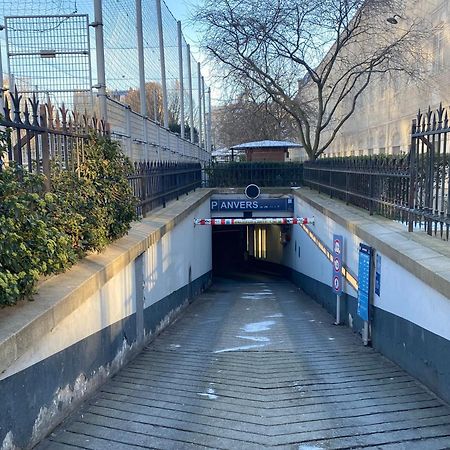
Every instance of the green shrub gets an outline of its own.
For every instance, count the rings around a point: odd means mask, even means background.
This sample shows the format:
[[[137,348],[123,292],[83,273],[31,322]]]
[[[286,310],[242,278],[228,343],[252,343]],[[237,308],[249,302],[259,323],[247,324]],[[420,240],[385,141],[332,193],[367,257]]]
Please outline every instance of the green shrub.
[[[40,276],[61,272],[75,262],[76,256],[71,244],[69,236],[58,228],[53,216],[50,212],[55,203],[55,196],[44,192],[43,176],[26,173],[16,167],[12,167],[0,172],[0,304],[13,304],[18,298],[28,296],[33,292],[33,287]]]
[[[0,305],[14,304],[20,298],[29,297],[32,293],[36,282],[40,277],[60,272],[71,266],[76,260],[87,252],[100,250],[113,240],[123,236],[129,228],[131,221],[135,219],[136,201],[128,184],[127,177],[133,168],[121,152],[118,144],[108,138],[93,136],[86,147],[83,161],[75,172],[63,170],[56,165],[52,168],[52,193],[44,192],[44,176],[26,173],[14,165],[0,172]]]

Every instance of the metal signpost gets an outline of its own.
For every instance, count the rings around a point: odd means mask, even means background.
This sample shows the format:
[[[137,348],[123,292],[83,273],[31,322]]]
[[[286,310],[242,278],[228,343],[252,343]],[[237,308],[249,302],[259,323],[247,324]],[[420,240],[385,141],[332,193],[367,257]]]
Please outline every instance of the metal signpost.
[[[340,314],[340,297],[342,293],[343,289],[342,264],[343,236],[334,234],[333,237],[333,260],[332,283],[332,287],[333,291],[336,295],[336,320],[335,324],[339,325],[341,321]]]
[[[372,259],[373,251],[372,247],[366,245],[361,243],[359,250],[358,281],[358,308],[357,312],[359,316],[364,321],[363,338],[364,345],[368,345],[369,339],[369,316],[370,298],[371,286],[372,264]]]

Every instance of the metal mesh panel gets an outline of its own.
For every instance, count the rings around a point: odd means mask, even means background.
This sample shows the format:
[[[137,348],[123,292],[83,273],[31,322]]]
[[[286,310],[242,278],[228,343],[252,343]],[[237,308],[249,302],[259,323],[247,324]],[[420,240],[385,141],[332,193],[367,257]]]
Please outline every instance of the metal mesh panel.
[[[163,1],[162,3],[162,19],[164,43],[165,63],[166,69],[167,91],[168,98],[169,120],[170,123],[180,123],[180,82],[178,48],[177,26],[177,22]]]
[[[136,159],[144,159],[147,155],[159,159],[175,159],[181,155],[188,155],[191,159],[201,154],[196,147],[186,142],[179,141],[155,123],[163,123],[162,81],[156,0],[142,0],[142,13],[144,62],[147,115],[151,121],[143,121],[139,115],[128,115],[125,105],[129,105],[134,112],[140,113],[140,88],[136,23],[136,0],[102,0],[105,63],[108,119],[111,123],[111,130],[120,141],[126,152]],[[63,101],[78,109],[83,108],[90,99],[88,91],[83,91],[80,87],[89,89],[93,84],[97,84],[95,41],[94,29],[86,36],[88,24],[95,21],[92,0],[24,0],[18,4],[13,0],[3,0],[0,4],[0,14],[9,15],[13,10],[15,15],[72,15],[85,18],[83,33],[69,29],[64,18],[53,19],[55,28],[47,46],[29,38],[38,57],[45,65],[44,75],[38,78],[33,71],[36,67],[31,58],[14,67],[15,81],[22,91],[33,91],[37,88],[45,93],[49,92],[52,103],[59,104]],[[180,92],[180,76],[177,21],[162,0],[161,7],[170,128],[178,133],[180,129],[180,99],[184,98],[185,125],[189,126],[190,97],[189,93],[188,60],[192,68],[192,103],[194,114],[195,141],[198,142],[199,120],[198,73],[197,62],[192,54],[188,54],[186,40],[182,37],[184,93]],[[93,82],[89,82],[83,71],[84,66],[73,66],[73,56],[42,59],[41,50],[58,50],[62,48],[79,49],[82,41],[90,49],[92,61],[91,70]],[[3,51],[4,72],[7,68],[6,57]],[[64,92],[65,86],[77,92]],[[187,127],[185,137],[190,138],[190,131]],[[93,101],[98,102],[95,89]],[[5,37],[0,32],[0,41]],[[0,43],[5,50],[5,41]],[[33,30],[32,21],[29,26]],[[50,86],[44,85],[45,80]]]
[[[137,51],[136,24],[136,14],[134,5],[134,1],[103,0],[103,12],[104,34],[106,78],[106,85],[109,94],[121,98],[129,89],[137,89],[139,85],[138,56]],[[139,105],[136,105],[136,110],[139,111]]]
[[[88,15],[69,15],[65,16],[49,16],[5,17],[9,60],[9,69],[13,80],[20,92],[25,93],[35,92],[55,100],[55,97],[73,105],[76,93],[90,92],[91,86],[91,75],[88,19]],[[82,96],[83,100],[89,100],[89,96]]]

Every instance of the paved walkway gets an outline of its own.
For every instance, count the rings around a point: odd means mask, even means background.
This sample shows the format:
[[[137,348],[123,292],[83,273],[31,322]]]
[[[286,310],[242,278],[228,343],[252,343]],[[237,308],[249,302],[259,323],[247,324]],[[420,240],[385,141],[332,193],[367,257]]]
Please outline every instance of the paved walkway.
[[[286,448],[300,450],[363,448],[394,449],[433,449],[450,448],[450,410],[403,371],[371,350],[363,347],[359,338],[346,328],[333,326],[331,317],[287,281],[269,278],[237,281],[222,280],[193,304],[183,316],[101,389],[98,395],[54,433],[41,447],[47,449],[132,449],[147,448],[170,449],[195,449],[204,448],[237,449]]]

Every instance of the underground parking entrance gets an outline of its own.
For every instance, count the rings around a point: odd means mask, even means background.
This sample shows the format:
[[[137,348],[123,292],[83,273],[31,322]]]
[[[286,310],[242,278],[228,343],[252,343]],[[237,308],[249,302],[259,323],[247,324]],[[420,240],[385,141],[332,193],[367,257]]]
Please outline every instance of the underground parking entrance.
[[[221,277],[236,277],[258,272],[276,275],[282,275],[282,266],[270,262],[272,256],[278,255],[277,259],[281,258],[282,242],[289,242],[291,233],[291,225],[217,225],[212,228],[212,255],[213,275]]]
[[[212,226],[212,252],[213,272],[214,276],[225,276],[240,275],[262,271],[280,272],[281,265],[270,264],[269,261],[281,261],[285,245],[289,242],[292,228],[297,222],[294,211],[294,201],[289,189],[262,189],[253,184],[243,189],[228,189],[213,195],[210,201],[211,216],[199,223]]]
[[[194,225],[211,226],[213,271],[216,276],[212,288],[199,295],[176,320],[151,342],[138,357],[116,374],[111,380],[44,443],[42,450],[79,449],[133,449],[137,448],[182,449],[255,449],[270,448],[300,450],[349,449],[450,448],[450,409],[403,370],[371,349],[362,345],[359,336],[346,328],[334,326],[332,316],[302,290],[302,283],[269,274],[275,266],[289,266],[300,259],[300,235],[310,229],[292,222],[302,211],[214,211],[211,207],[211,215],[197,221]],[[318,257],[301,254],[310,265],[317,263]]]

